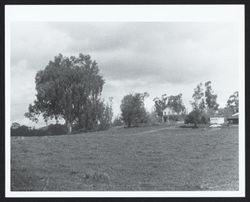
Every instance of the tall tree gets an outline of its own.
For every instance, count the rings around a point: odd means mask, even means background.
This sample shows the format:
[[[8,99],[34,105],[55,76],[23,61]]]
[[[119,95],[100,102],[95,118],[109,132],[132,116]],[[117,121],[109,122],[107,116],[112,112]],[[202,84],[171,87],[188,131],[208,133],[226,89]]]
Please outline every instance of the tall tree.
[[[162,121],[163,114],[163,110],[167,108],[168,104],[168,98],[167,94],[163,94],[161,97],[161,98],[156,97],[153,101],[154,101],[155,105],[154,105],[156,113],[157,113],[158,117],[160,117]]]
[[[24,115],[34,121],[37,121],[36,117],[42,114],[45,121],[46,120],[55,118],[57,120],[61,118],[64,119],[68,128],[68,133],[71,133],[73,123],[80,123],[82,114],[90,114],[89,109],[92,108],[97,108],[97,106],[100,102],[100,97],[104,83],[103,77],[99,75],[99,69],[97,63],[91,60],[91,56],[81,54],[77,57],[72,56],[70,57],[65,57],[61,54],[60,54],[54,58],[54,61],[50,61],[44,70],[38,71],[35,78],[37,95],[33,105],[29,105],[29,112]]]
[[[145,92],[146,93],[138,93],[132,94],[132,93],[125,96],[124,97],[122,100],[120,108],[121,110],[121,115],[122,119],[127,126],[130,127],[133,125],[136,126],[140,123],[142,123],[146,121],[147,113],[146,115],[146,110],[144,104],[144,102],[145,98],[149,96],[149,94]]]
[[[207,81],[205,84],[205,88],[206,88],[205,92],[205,96],[206,106],[208,110],[218,110],[219,104],[217,102],[217,95],[215,94],[214,93],[211,86],[211,81]]]
[[[206,123],[208,122],[208,118],[206,114],[206,108],[205,95],[202,82],[201,84],[200,82],[194,90],[193,96],[193,101],[191,101],[191,103],[193,110],[186,116],[185,123],[193,123],[196,128],[198,124],[201,123]]]
[[[231,95],[230,96],[227,102],[227,107],[228,107],[235,113],[239,112],[239,93],[240,92],[236,91]]]
[[[181,93],[177,95],[176,96],[172,95],[168,97],[168,102],[167,106],[177,113],[177,114],[181,114],[180,113],[185,111],[185,107],[182,100],[182,95]]]
[[[113,97],[110,97],[108,102],[104,105],[103,106],[101,111],[100,109],[99,125],[99,129],[108,129],[111,125],[112,124],[113,110],[112,105],[113,101]]]
[[[204,111],[206,106],[205,107],[204,94],[203,84],[201,83],[199,84],[198,84],[196,88],[194,90],[193,96],[192,96],[194,100],[194,101],[191,102],[191,104],[194,110]]]

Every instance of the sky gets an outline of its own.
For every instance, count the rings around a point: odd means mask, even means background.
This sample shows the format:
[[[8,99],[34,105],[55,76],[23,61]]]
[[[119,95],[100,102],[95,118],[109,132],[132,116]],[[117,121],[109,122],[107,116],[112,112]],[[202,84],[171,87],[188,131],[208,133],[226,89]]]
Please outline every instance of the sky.
[[[182,93],[185,106],[191,111],[190,103],[194,88],[201,82],[211,81],[213,90],[218,96],[217,100],[221,107],[224,107],[229,96],[239,89],[239,63],[240,59],[239,32],[237,24],[229,22],[125,22],[12,22],[11,28],[11,122],[16,122],[30,126],[42,126],[46,124],[41,120],[37,125],[24,117],[24,113],[28,111],[28,107],[35,99],[35,76],[38,71],[44,69],[50,60],[60,53],[66,56],[77,56],[81,53],[90,55],[98,64],[101,74],[105,81],[102,97],[107,101],[109,97],[113,97],[113,108],[115,116],[119,114],[121,100],[127,93],[148,92],[150,96],[145,101],[145,105],[148,111],[153,110],[153,99],[163,94],[174,95]]]

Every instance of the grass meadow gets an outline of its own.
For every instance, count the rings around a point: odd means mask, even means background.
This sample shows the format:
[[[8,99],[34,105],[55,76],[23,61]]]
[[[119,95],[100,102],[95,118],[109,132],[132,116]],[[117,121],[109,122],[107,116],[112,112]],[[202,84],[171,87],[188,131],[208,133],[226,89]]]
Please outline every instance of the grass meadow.
[[[145,127],[139,128],[114,128],[106,131],[86,133],[70,135],[35,137],[11,137],[11,190],[14,191],[156,191],[227,190],[238,190],[238,128],[201,128],[197,129],[168,127],[164,126]]]

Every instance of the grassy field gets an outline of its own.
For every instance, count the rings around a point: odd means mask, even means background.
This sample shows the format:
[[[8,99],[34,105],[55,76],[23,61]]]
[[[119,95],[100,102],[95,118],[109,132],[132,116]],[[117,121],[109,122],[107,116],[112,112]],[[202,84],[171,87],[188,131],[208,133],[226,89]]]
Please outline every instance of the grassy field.
[[[112,129],[108,131],[70,135],[39,137],[11,137],[11,190],[14,191],[87,191],[91,190],[112,191],[146,191],[150,190],[155,191],[172,191],[176,190],[180,191],[191,190],[238,190],[238,128],[207,129],[169,128],[163,128],[167,126],[154,126],[156,127],[133,128],[129,129],[121,128]]]

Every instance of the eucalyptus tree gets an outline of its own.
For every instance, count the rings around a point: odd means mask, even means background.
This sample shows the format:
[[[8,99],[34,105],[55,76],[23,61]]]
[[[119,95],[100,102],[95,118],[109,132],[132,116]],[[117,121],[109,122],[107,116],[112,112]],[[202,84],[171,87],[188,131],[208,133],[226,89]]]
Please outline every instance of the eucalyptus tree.
[[[57,120],[64,119],[68,129],[68,133],[70,134],[72,130],[72,124],[78,124],[87,127],[93,122],[98,122],[98,110],[103,103],[100,98],[104,83],[104,79],[99,73],[99,69],[96,61],[92,61],[90,56],[81,54],[77,57],[72,56],[70,57],[66,57],[61,54],[55,57],[53,61],[49,61],[48,65],[44,69],[37,72],[35,79],[37,93],[35,103],[29,105],[29,111],[24,115],[33,121],[38,121],[37,118],[41,113],[45,121],[55,118]]]
[[[147,115],[144,103],[145,98],[149,96],[149,94],[145,92],[146,93],[137,93],[131,94],[133,93],[124,96],[121,102],[120,108],[121,110],[121,117],[124,123],[129,127],[133,126],[132,125],[136,126],[140,123],[146,122],[147,116]]]

